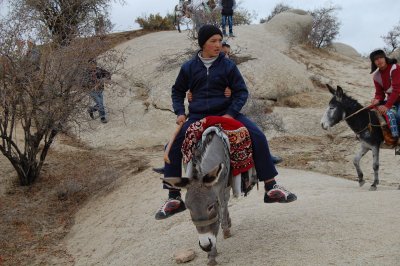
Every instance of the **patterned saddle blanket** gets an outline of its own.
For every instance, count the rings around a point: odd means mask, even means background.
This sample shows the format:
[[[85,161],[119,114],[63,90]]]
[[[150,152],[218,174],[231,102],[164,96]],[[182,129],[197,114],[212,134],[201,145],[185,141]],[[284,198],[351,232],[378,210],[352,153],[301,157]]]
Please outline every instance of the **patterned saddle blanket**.
[[[188,163],[192,158],[197,145],[201,139],[204,131],[208,128],[212,126],[220,127],[227,136],[229,140],[230,148],[230,159],[233,176],[246,172],[254,166],[253,155],[250,136],[248,131],[243,124],[236,120],[219,116],[208,116],[190,125],[185,134],[185,139],[182,146],[183,162]]]

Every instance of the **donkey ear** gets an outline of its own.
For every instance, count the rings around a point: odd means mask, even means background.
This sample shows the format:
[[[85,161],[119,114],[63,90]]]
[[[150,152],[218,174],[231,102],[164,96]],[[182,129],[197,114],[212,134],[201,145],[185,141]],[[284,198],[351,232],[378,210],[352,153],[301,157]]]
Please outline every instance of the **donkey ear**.
[[[205,185],[210,187],[217,183],[221,175],[224,165],[225,164],[220,163],[215,167],[206,175],[204,176],[202,180]]]
[[[335,89],[328,84],[326,84],[327,87],[329,91],[332,95],[335,95],[336,93]]]
[[[186,188],[189,184],[189,178],[173,177],[164,177],[166,178],[162,178],[162,182],[169,188]]]
[[[342,88],[339,86],[337,86],[336,95],[337,100],[340,101],[342,100],[343,96],[344,93]]]

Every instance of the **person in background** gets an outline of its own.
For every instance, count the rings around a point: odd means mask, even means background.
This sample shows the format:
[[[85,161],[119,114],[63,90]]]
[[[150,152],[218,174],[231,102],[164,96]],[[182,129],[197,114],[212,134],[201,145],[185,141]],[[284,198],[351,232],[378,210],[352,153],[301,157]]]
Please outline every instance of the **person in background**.
[[[102,68],[97,66],[96,60],[89,60],[89,69],[87,73],[85,85],[91,89],[90,95],[95,103],[95,105],[88,108],[89,116],[93,119],[95,119],[94,112],[99,112],[100,119],[102,123],[107,123],[106,113],[105,111],[103,94],[104,90],[104,86],[107,81],[111,79],[111,74],[106,70]]]
[[[223,34],[224,38],[228,36],[226,32],[226,24],[228,24],[229,32],[229,37],[235,37],[233,33],[233,17],[234,9],[236,9],[236,1],[234,0],[219,0],[217,9],[218,8],[222,9],[221,10],[222,19],[221,24]]]

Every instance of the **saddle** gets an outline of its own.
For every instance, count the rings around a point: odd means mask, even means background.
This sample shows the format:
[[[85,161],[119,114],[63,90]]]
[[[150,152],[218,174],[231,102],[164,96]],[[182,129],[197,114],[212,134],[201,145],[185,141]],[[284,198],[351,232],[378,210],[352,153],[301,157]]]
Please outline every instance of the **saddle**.
[[[247,195],[257,182],[257,177],[253,168],[254,166],[253,155],[250,136],[248,131],[243,124],[236,120],[217,116],[209,116],[190,125],[185,134],[185,139],[182,146],[183,162],[188,165],[189,169],[191,168],[190,162],[196,149],[202,140],[203,142],[209,132],[214,132],[219,135],[220,135],[229,151],[232,178],[229,185],[232,187],[234,196],[237,197],[241,194]]]
[[[380,114],[377,110],[373,109],[378,119],[383,135],[384,139],[384,144],[387,146],[381,148],[394,148],[400,145],[399,140],[399,138],[397,138],[393,137],[385,119],[382,114]],[[396,149],[396,153],[397,155],[397,151]]]

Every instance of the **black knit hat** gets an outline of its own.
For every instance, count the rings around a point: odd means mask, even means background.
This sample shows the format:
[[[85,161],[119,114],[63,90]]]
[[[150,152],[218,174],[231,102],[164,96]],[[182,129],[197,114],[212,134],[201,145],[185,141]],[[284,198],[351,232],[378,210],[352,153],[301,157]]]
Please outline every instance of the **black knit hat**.
[[[213,25],[204,25],[199,29],[198,36],[198,43],[201,49],[208,39],[214,35],[219,34],[222,38],[223,36],[223,35],[220,29],[217,27]]]
[[[386,63],[389,64],[396,64],[397,62],[397,60],[395,59],[388,58],[383,50],[379,49],[378,50],[374,50],[370,55],[371,66],[371,70],[370,74],[372,74],[375,70],[376,72],[377,67],[374,62],[376,59],[380,57],[385,58]]]

